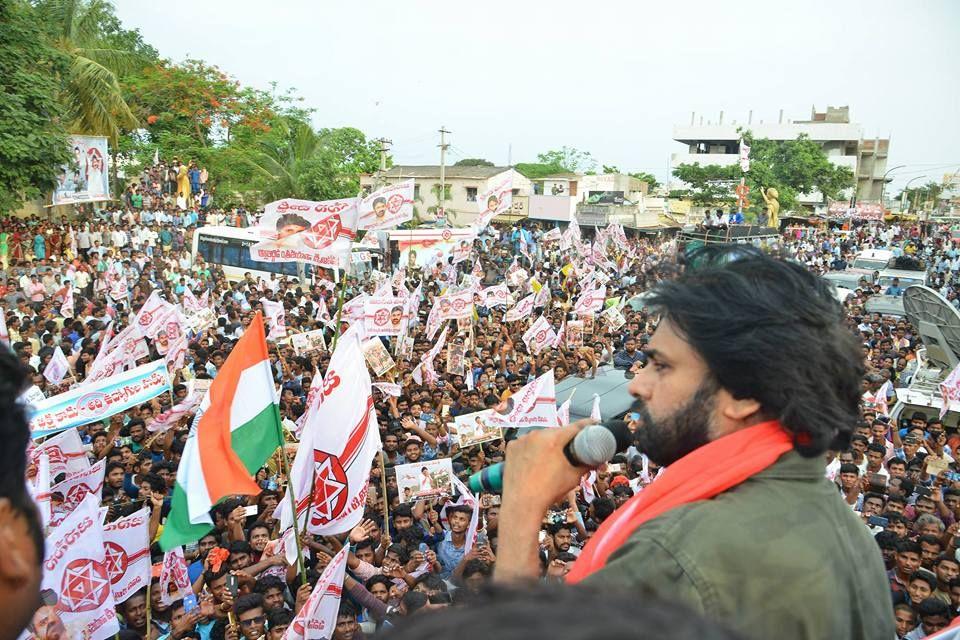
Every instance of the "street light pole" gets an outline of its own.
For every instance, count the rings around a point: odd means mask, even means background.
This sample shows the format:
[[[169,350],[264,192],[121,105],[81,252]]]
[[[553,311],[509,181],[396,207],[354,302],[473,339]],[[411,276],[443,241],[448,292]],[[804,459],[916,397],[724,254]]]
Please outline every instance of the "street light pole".
[[[888,174],[898,169],[906,167],[908,165],[898,165],[886,171],[883,175],[881,183],[881,187],[879,203],[882,211],[884,205],[884,201],[883,197]]]
[[[902,192],[901,203],[901,208],[903,210],[904,204],[908,202],[908,198],[907,193],[909,186],[913,181],[923,178],[927,176],[917,176],[910,179],[903,188]]]

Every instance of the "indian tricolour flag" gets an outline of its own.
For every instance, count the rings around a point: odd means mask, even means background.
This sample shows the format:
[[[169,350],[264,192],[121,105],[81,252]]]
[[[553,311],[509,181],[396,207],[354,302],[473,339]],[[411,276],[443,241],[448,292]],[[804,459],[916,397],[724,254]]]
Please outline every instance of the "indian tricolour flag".
[[[166,550],[197,540],[211,528],[213,524],[208,512],[218,501],[233,495],[256,495],[261,491],[252,477],[281,444],[281,429],[277,398],[265,338],[262,318],[259,312],[232,351],[210,387],[198,410],[201,416],[187,441],[179,467],[170,512],[160,540],[161,549]]]

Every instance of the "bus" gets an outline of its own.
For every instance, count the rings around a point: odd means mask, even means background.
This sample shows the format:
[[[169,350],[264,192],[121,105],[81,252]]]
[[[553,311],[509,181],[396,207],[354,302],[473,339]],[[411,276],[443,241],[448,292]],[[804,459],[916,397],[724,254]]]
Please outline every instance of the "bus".
[[[285,276],[302,281],[309,279],[314,273],[314,265],[295,262],[280,262],[274,263],[257,261],[251,258],[250,247],[264,239],[257,232],[255,228],[242,228],[223,226],[205,226],[195,230],[192,241],[192,257],[202,256],[205,262],[221,266],[228,280],[242,280],[245,274],[249,273],[255,278],[269,279],[270,275]],[[377,265],[383,263],[383,252],[377,248],[355,247],[353,251],[355,259],[352,268],[352,274],[362,278],[362,273],[372,267],[367,262]],[[316,273],[316,278],[327,277],[320,268]]]

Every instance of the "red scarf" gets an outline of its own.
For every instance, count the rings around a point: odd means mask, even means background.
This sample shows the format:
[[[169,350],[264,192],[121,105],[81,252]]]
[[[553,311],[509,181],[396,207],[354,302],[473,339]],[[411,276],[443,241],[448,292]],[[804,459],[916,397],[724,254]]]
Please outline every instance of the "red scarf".
[[[600,527],[586,546],[566,578],[567,583],[576,583],[603,567],[609,558],[640,526],[674,508],[700,500],[710,499],[742,482],[770,466],[793,446],[792,438],[776,420],[736,431],[697,449],[667,467],[655,481],[613,513]]]

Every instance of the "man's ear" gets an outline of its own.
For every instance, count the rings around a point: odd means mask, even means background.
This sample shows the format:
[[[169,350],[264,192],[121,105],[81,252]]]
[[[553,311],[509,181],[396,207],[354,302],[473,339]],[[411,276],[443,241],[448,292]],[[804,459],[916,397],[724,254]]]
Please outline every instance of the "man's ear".
[[[39,570],[40,558],[36,558],[38,551],[33,543],[33,539],[28,530],[26,516],[15,509],[8,498],[0,498],[0,558],[0,585],[12,590],[23,588],[29,584]]]

